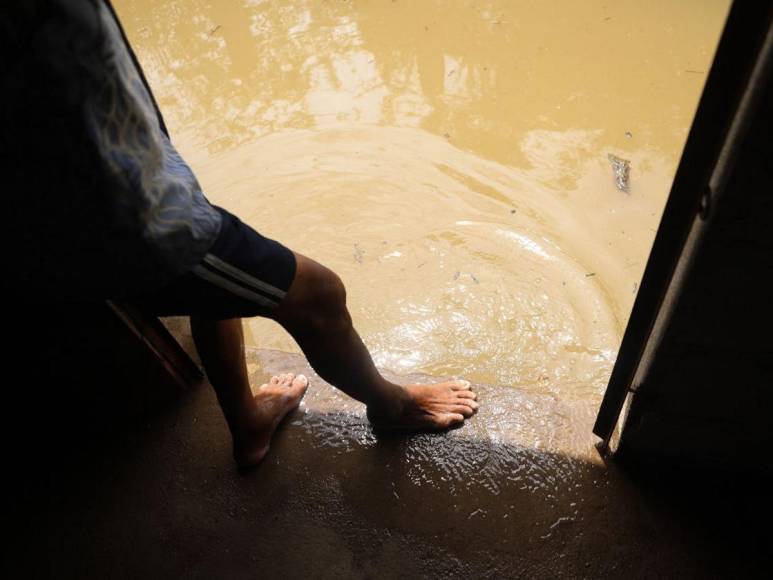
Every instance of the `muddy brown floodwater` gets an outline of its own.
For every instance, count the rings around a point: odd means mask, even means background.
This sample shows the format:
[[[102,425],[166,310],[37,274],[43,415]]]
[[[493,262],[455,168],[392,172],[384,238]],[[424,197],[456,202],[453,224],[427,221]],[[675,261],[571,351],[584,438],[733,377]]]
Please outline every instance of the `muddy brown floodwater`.
[[[195,170],[209,199],[231,210],[261,232],[333,268],[346,282],[352,318],[379,366],[395,372],[462,376],[477,382],[509,386],[566,400],[598,401],[610,372],[728,6],[727,0],[628,2],[585,1],[389,2],[238,2],[117,0],[117,8],[158,99],[177,146]],[[297,353],[291,338],[268,320],[247,321],[249,345]],[[630,192],[617,189],[609,154],[630,161]]]

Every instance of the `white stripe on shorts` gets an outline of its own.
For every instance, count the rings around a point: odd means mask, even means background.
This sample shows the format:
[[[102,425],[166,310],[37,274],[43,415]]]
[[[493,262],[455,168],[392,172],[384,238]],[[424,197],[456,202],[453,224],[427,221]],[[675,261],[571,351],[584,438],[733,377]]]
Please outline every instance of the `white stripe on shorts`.
[[[204,258],[204,262],[216,269],[237,279],[243,283],[253,288],[275,296],[281,299],[287,293],[254,277],[239,269],[225,262],[212,254],[207,254]]]
[[[272,308],[277,306],[278,302],[262,295],[258,294],[235,283],[207,269],[200,265],[198,265],[193,269],[193,273],[205,280],[238,296],[261,305]]]

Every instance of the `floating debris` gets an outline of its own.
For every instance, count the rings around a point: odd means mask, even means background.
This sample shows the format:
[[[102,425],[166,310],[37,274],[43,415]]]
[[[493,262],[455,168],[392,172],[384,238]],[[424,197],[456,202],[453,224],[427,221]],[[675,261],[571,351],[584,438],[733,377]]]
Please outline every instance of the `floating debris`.
[[[608,158],[612,165],[615,178],[615,184],[619,190],[628,193],[629,191],[629,183],[630,161],[618,157],[612,154],[608,154]]]
[[[356,262],[362,264],[363,262],[364,252],[355,242],[354,247],[354,258]]]
[[[469,272],[465,273],[460,271],[456,271],[454,274],[453,278],[454,280],[458,280],[462,274],[464,274],[468,275],[475,284],[479,284],[479,280],[477,278],[473,273]]]

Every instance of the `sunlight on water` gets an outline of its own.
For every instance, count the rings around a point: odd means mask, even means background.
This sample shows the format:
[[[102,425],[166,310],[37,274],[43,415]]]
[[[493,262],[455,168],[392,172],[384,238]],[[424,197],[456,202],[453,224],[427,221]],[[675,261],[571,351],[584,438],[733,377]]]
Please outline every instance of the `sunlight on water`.
[[[335,269],[345,281],[354,322],[379,365],[395,371],[464,376],[475,381],[507,385],[568,398],[597,398],[606,384],[728,5],[727,1],[695,2],[443,2],[239,2],[120,0],[116,3],[180,150],[192,164],[210,200],[229,209],[263,233]],[[298,350],[289,337],[269,321],[247,322],[249,344],[288,351]],[[609,153],[631,162],[629,193],[616,189]]]

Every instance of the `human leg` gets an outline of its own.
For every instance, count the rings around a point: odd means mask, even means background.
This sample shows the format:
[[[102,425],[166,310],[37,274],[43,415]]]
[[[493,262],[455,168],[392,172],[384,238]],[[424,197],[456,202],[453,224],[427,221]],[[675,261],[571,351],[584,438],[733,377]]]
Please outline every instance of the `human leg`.
[[[298,403],[303,393],[287,402],[287,391],[276,391],[280,387],[302,388],[285,376],[276,377],[252,394],[248,383],[240,317],[263,316],[276,320],[294,337],[317,372],[329,382],[367,405],[369,418],[378,427],[408,429],[443,429],[460,425],[477,410],[476,396],[464,381],[453,381],[429,385],[397,385],[385,380],[377,370],[367,350],[354,329],[346,304],[346,293],[340,278],[327,268],[260,235],[225,210],[219,209],[223,216],[223,226],[218,240],[199,265],[190,273],[161,290],[134,300],[138,305],[159,316],[190,315],[196,345],[234,438],[234,452],[240,464],[256,463],[264,456],[272,433],[281,418]],[[255,410],[257,402],[272,410],[267,417]]]
[[[368,406],[368,416],[376,426],[386,428],[413,429],[443,429],[460,425],[477,410],[476,396],[466,381],[451,381],[428,385],[413,385],[399,386],[384,379],[376,368],[368,351],[353,327],[351,317],[346,307],[346,292],[343,284],[336,274],[311,259],[296,253],[296,270],[294,279],[285,297],[271,316],[291,334],[301,347],[310,363],[321,377]]]
[[[209,380],[215,391],[232,436],[234,458],[240,466],[245,467],[258,464],[267,453],[271,438],[277,426],[286,415],[298,406],[308,386],[308,380],[302,375],[285,374],[276,376],[253,392],[249,384],[245,356],[242,323],[240,318],[219,320],[198,316],[191,316],[191,326],[194,340]]]
[[[162,288],[143,295],[133,296],[129,301],[146,312],[160,316],[190,316],[194,340],[210,382],[214,388],[233,438],[234,457],[241,466],[254,465],[265,456],[272,435],[282,418],[299,404],[308,383],[307,378],[288,374],[275,376],[266,384],[254,389],[250,387],[247,374],[241,317],[268,316],[282,299],[294,278],[295,259],[291,251],[274,241],[264,237],[222,208],[216,208],[223,218],[218,238],[199,264],[188,273]]]

